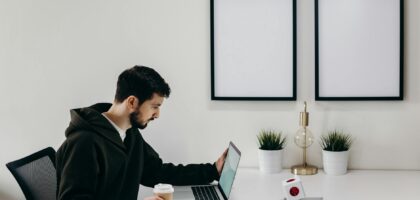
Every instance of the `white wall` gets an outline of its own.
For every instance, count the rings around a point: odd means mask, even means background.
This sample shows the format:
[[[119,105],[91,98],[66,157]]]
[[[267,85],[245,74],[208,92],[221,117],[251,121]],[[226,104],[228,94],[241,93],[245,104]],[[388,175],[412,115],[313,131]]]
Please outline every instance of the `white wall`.
[[[257,166],[257,153],[256,133],[263,128],[273,128],[282,130],[291,138],[298,127],[298,113],[302,108],[302,102],[307,99],[310,113],[310,129],[318,136],[328,130],[338,128],[351,132],[357,138],[351,152],[350,169],[411,169],[420,170],[420,129],[419,125],[420,101],[420,41],[417,37],[420,33],[420,2],[416,0],[406,0],[405,69],[405,100],[400,102],[314,102],[314,0],[298,0],[298,102],[242,102],[210,101],[210,85],[209,0],[197,0],[87,1],[82,0],[66,1],[40,0],[1,0],[0,7],[0,167],[0,199],[23,199],[20,189],[4,164],[45,147],[53,146],[56,150],[64,139],[64,130],[68,124],[70,108],[85,106],[101,101],[112,101],[117,77],[121,71],[136,64],[154,67],[170,83],[173,92],[162,108],[161,118],[150,125],[143,133],[145,137],[158,151],[165,160],[178,163],[214,161],[232,139],[244,153],[240,166]],[[301,151],[289,140],[285,155],[285,167],[300,163]],[[321,149],[316,142],[309,150],[309,162],[321,167]]]

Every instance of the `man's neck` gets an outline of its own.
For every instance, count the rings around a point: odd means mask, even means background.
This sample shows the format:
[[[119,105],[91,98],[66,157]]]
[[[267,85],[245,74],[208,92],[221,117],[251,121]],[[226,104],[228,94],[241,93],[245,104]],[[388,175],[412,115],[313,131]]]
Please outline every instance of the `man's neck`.
[[[125,111],[122,104],[116,105],[115,102],[107,112],[104,112],[104,116],[105,115],[113,122],[120,128],[125,131],[126,130],[132,127],[129,119],[129,114],[126,112]]]

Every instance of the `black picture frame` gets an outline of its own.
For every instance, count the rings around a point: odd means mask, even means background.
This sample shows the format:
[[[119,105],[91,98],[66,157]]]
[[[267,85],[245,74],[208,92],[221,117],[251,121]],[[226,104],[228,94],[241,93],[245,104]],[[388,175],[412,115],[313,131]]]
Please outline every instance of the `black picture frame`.
[[[296,0],[267,1],[263,0],[211,0],[210,4],[211,36],[211,100],[237,100],[260,101],[296,101]]]
[[[404,0],[399,0],[315,0],[315,101],[360,101],[393,100],[403,100],[404,78]]]

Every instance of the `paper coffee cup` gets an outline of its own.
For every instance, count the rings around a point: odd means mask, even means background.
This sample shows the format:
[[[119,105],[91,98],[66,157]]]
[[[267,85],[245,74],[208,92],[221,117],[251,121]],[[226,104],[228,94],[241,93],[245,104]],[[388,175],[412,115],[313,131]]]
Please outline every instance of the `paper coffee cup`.
[[[162,183],[155,185],[153,190],[154,194],[164,199],[165,200],[171,200],[173,199],[173,195],[174,189],[171,184],[160,184]]]

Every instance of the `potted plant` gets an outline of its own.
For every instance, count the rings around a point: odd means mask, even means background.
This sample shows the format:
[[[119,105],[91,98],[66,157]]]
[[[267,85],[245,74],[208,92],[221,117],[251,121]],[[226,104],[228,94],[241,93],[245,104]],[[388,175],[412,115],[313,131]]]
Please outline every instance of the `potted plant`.
[[[323,150],[323,159],[324,173],[332,175],[342,175],[347,173],[348,160],[349,156],[349,150],[351,146],[353,141],[352,137],[348,134],[342,132],[342,131],[335,130],[329,132],[325,135],[321,136],[321,146]]]
[[[282,132],[277,132],[273,130],[261,130],[257,137],[259,145],[259,151],[258,151],[260,171],[264,173],[279,173],[282,169],[282,154],[286,138],[282,136]]]

